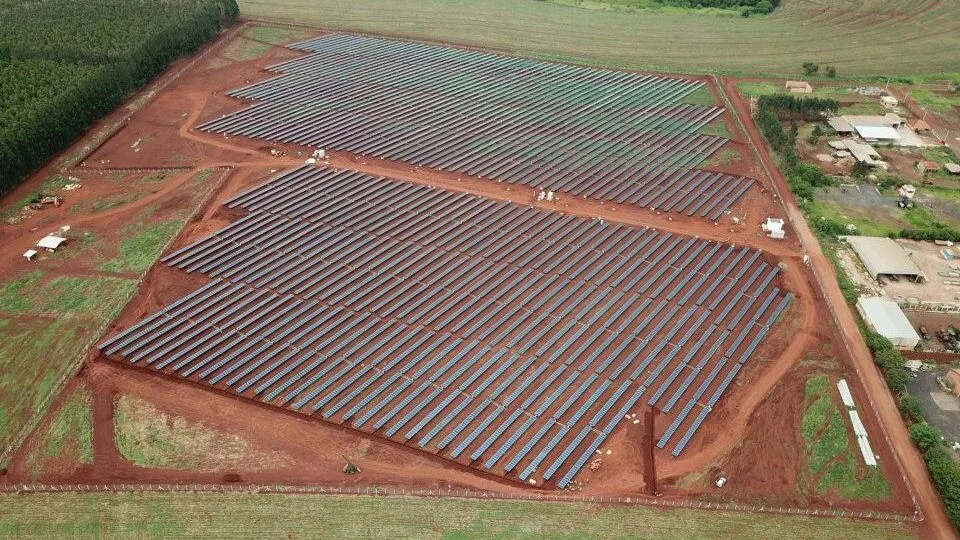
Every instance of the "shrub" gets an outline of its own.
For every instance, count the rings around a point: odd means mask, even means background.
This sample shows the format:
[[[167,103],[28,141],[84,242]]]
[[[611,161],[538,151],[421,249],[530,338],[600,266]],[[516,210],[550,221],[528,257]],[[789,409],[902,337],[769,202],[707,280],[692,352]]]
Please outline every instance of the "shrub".
[[[929,449],[924,455],[928,469],[941,496],[951,520],[955,525],[960,524],[960,467],[949,449],[944,444],[937,444]]]
[[[914,423],[923,421],[923,415],[920,400],[914,396],[909,394],[905,394],[901,397],[900,404],[900,410],[904,417],[908,419],[910,422]]]
[[[853,178],[860,180],[866,179],[870,173],[871,169],[869,165],[864,162],[858,161],[853,166],[851,174]]]
[[[819,65],[813,62],[805,62],[802,66],[805,75],[810,76],[814,75],[819,72]]]
[[[940,431],[934,426],[924,423],[917,423],[910,427],[911,437],[915,445],[924,452],[926,452],[936,446],[941,445],[942,441]]]
[[[895,351],[894,347],[891,341],[883,336],[873,331],[867,330],[865,336],[865,340],[869,348],[875,353],[886,350]]]

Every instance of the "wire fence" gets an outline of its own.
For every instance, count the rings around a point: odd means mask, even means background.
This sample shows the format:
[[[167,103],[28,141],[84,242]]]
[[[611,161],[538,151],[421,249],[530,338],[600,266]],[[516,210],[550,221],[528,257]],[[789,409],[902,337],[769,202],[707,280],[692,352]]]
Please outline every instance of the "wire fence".
[[[48,493],[155,493],[326,495],[392,497],[439,497],[481,500],[512,500],[530,502],[609,504],[730,512],[742,512],[835,518],[847,518],[906,523],[923,522],[923,516],[918,511],[911,514],[880,511],[833,508],[805,508],[771,505],[755,505],[732,502],[721,502],[690,500],[645,496],[603,496],[581,495],[565,492],[508,493],[462,489],[436,489],[389,487],[355,487],[311,485],[299,486],[240,484],[0,484],[0,493],[15,494]]]

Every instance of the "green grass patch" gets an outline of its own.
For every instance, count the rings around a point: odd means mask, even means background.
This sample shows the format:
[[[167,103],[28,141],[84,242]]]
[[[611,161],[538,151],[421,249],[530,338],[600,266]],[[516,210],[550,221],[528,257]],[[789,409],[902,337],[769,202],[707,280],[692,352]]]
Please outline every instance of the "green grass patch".
[[[882,115],[889,111],[878,101],[865,101],[861,102],[850,103],[842,105],[838,113],[840,115]]]
[[[42,478],[45,462],[52,459],[67,457],[76,465],[92,463],[93,455],[92,396],[88,386],[82,382],[76,389],[57,414],[42,437],[41,442],[27,457],[27,462],[34,480]]]
[[[99,334],[96,324],[77,318],[61,317],[48,322],[26,323],[13,320],[0,328],[0,447],[6,447],[34,415],[43,411],[49,405],[48,398],[58,380],[66,373],[70,372],[82,359],[89,347]]]
[[[24,197],[6,208],[2,214],[3,219],[9,219],[26,207],[32,203],[37,202],[44,196],[52,195],[66,185],[74,182],[70,178],[59,175],[54,175],[47,178],[41,185],[39,189]]]
[[[266,453],[253,450],[245,439],[208,428],[202,424],[188,421],[181,417],[171,417],[146,401],[129,396],[120,396],[115,407],[115,439],[118,450],[125,459],[141,467],[169,469],[214,471],[236,466],[270,467],[275,468],[289,463],[289,458],[277,453]]]
[[[728,164],[742,159],[742,155],[737,150],[731,149],[725,149],[713,155],[706,163],[707,168],[714,166]]]
[[[134,201],[138,200],[143,197],[147,193],[126,193],[100,199],[91,204],[77,203],[69,207],[69,212],[75,214],[94,214],[117,208]]]
[[[745,96],[754,97],[777,94],[789,94],[783,85],[765,82],[742,82],[737,85],[738,90]],[[854,91],[849,87],[826,86],[815,87],[812,94],[800,95],[827,98],[841,98],[849,95]]]
[[[820,435],[814,439],[809,448],[809,465],[812,472],[816,474],[820,472],[824,465],[842,455],[848,453],[850,446],[843,417],[839,409],[828,394],[817,401],[826,401],[825,413],[828,417],[827,424]]]
[[[912,208],[908,209],[904,212],[905,219],[911,224],[918,228],[924,229],[929,227],[946,226],[930,210],[920,205],[916,205]]]
[[[186,221],[176,219],[155,223],[141,223],[130,226],[121,231],[120,257],[108,261],[101,266],[102,270],[112,272],[144,272],[154,263],[164,248],[181,229]]]
[[[68,314],[76,314],[110,320],[116,317],[136,289],[137,284],[135,280],[111,277],[85,277],[66,276],[53,279],[42,288],[38,302],[42,311],[59,315]]]
[[[274,45],[284,45],[292,42],[309,38],[317,34],[314,32],[304,31],[285,28],[257,26],[247,30],[243,36]]]
[[[332,0],[317,0],[307,3],[300,0],[240,0],[238,4],[244,16],[277,18],[339,30],[348,30],[489,48],[539,58],[650,71],[714,73],[773,74],[793,78],[801,76],[804,61],[833,65],[844,76],[905,75],[960,72],[960,2],[942,2],[915,16],[902,17],[905,4],[880,0],[824,3],[815,17],[810,17],[810,4],[785,0],[771,16],[710,16],[690,9],[634,12],[579,9],[547,2],[527,0],[455,0],[424,2],[412,0],[356,0],[348,3]],[[879,20],[892,19],[895,24],[855,24],[866,15]],[[678,29],[684,29],[696,39],[678,39]],[[851,43],[870,43],[870,55]],[[935,32],[928,31],[930,23],[938,26]]]
[[[716,102],[710,88],[706,85],[704,85],[693,92],[685,96],[681,102],[684,103],[703,106],[715,106]]]
[[[151,173],[153,174],[146,175],[139,179],[137,183],[142,184],[152,184],[161,183],[167,180],[167,175],[164,173]]]
[[[205,183],[211,176],[214,170],[210,169],[203,169],[194,175],[194,176],[190,181],[190,185],[200,185]]]
[[[930,194],[938,199],[956,204],[960,204],[960,189],[955,189],[938,186],[923,186],[922,188],[923,192]]]
[[[626,12],[661,13],[689,15],[694,16],[716,16],[735,17],[741,15],[741,8],[735,6],[730,8],[714,7],[704,7],[673,5],[656,0],[545,0],[558,5],[590,10]]]
[[[910,94],[919,105],[925,108],[942,114],[950,111],[955,107],[960,106],[960,94],[948,95],[939,94],[927,89],[918,89],[910,90]]]
[[[645,506],[442,498],[188,493],[124,493],[120,494],[64,493],[0,496],[4,511],[0,516],[0,536],[94,538],[166,537],[171,538],[387,538],[428,539],[505,538],[657,538],[663,540],[690,539],[769,538],[786,539],[820,537],[850,540],[903,539],[919,537],[914,525],[851,519],[649,507]]]
[[[0,284],[0,311],[15,313],[24,312],[33,308],[33,301],[29,293],[32,288],[43,276],[43,271],[37,270],[14,279],[9,280]]]
[[[847,413],[838,406],[834,398],[835,391],[830,376],[818,375],[807,379],[804,402],[805,408],[801,423],[801,430],[807,461],[807,471],[803,476],[817,493],[834,493],[846,499],[875,500],[886,500],[892,495],[890,486],[880,469],[867,467],[863,464],[858,447],[851,444],[845,417]]]
[[[273,46],[249,39],[239,38],[231,43],[227,49],[223,54],[223,57],[237,61],[245,61],[258,58],[268,53]]]
[[[860,458],[858,450],[855,456],[836,461],[828,466],[817,486],[817,490],[821,492],[834,492],[847,499],[872,500],[878,501],[888,499],[892,494],[890,485],[879,468],[867,468],[860,478],[856,460]]]
[[[895,233],[903,228],[904,223],[889,220],[884,216],[880,216],[875,213],[865,214],[856,213],[851,209],[842,209],[833,202],[818,199],[811,202],[809,206],[809,213],[811,221],[820,216],[845,224],[853,224],[861,234],[869,236],[886,236],[890,233]]]
[[[928,160],[936,161],[942,165],[944,162],[960,163],[960,159],[950,147],[946,146],[935,146],[933,147],[928,147],[923,149],[922,153],[925,159]]]
[[[705,125],[696,131],[700,134],[715,136],[730,139],[731,135],[726,122],[721,118]]]

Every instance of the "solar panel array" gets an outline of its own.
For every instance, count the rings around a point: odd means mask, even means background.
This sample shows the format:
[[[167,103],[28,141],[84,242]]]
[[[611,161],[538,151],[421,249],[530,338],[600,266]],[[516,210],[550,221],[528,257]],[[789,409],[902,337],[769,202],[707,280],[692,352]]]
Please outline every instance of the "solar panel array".
[[[751,179],[693,169],[725,144],[728,140],[695,132],[722,114],[722,109],[681,103],[684,97],[704,85],[698,81],[555,64],[444,47],[358,36],[333,34],[300,43],[293,47],[311,54],[270,67],[283,76],[235,90],[229,95],[262,103],[199,126],[201,130],[346,151],[591,198],[656,208],[716,219],[751,187]]]
[[[791,300],[776,284],[779,267],[768,265],[759,251],[663,232],[586,219],[353,172],[305,166],[282,173],[262,186],[229,200],[227,206],[251,211],[248,216],[163,258],[168,265],[214,278],[210,283],[104,342],[100,348],[114,359],[388,438],[484,470],[521,480],[555,481],[559,487],[567,486],[624,418],[644,404],[656,404],[672,423],[658,442],[678,456]]]

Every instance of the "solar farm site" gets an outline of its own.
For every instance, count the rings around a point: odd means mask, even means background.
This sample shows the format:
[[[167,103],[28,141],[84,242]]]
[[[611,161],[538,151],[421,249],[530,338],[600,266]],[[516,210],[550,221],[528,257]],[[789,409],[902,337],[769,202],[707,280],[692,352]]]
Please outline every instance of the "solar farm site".
[[[679,455],[792,298],[777,286],[778,266],[769,264],[759,251],[680,235],[580,218],[364,174],[305,166],[280,174],[262,186],[229,200],[226,205],[251,212],[247,217],[166,257],[162,262],[189,272],[201,272],[213,281],[100,345],[106,354],[126,362],[379,435],[494,473],[566,487],[627,415],[642,403],[658,406],[671,421],[656,445]]]
[[[752,179],[695,169],[728,142],[723,137],[699,134],[698,130],[724,113],[720,107],[683,104],[683,98],[704,86],[698,81],[561,65],[450,48],[358,36],[332,34],[296,44],[293,48],[309,54],[267,68],[278,76],[228,93],[256,104],[199,126],[203,131],[342,151],[589,198],[653,208],[716,220],[754,184]]]
[[[821,336],[810,305],[815,299],[796,238],[775,241],[758,228],[776,204],[729,113],[721,107],[708,80],[580,67],[420,43],[329,33],[277,47],[261,59],[224,64],[223,54],[165,94],[87,160],[107,167],[179,166],[185,160],[224,171],[224,182],[145,277],[138,295],[96,347],[91,377],[122,392],[131,391],[258,441],[264,448],[298,457],[295,465],[242,472],[244,479],[283,484],[354,485],[342,472],[344,456],[359,460],[361,483],[422,488],[451,485],[509,493],[564,489],[613,496],[654,495],[665,485],[683,497],[707,493],[710,488],[673,487],[684,475],[701,474],[718,463],[742,480],[758,469],[782,487],[782,464],[742,443],[764,436],[767,448],[795,449],[779,403],[766,401],[779,388],[796,395],[791,369]],[[177,481],[209,481],[208,477],[151,470],[147,476]]]

